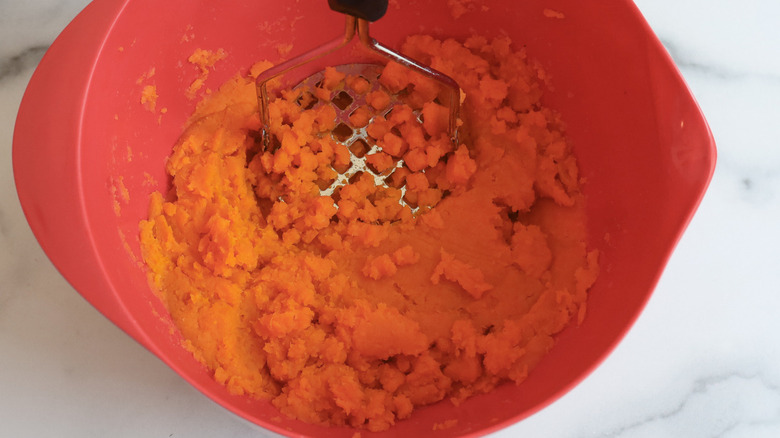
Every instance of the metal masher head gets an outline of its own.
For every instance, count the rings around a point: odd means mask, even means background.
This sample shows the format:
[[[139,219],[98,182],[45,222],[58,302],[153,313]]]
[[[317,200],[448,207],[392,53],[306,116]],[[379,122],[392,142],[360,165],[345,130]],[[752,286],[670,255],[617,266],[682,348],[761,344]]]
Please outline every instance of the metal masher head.
[[[393,61],[442,85],[447,95],[440,104],[449,107],[448,134],[453,144],[458,145],[458,119],[460,107],[460,86],[448,76],[386,47],[371,37],[369,33],[369,23],[380,19],[387,10],[388,0],[329,0],[329,6],[335,11],[345,14],[346,22],[344,35],[265,71],[258,76],[256,81],[261,121],[263,126],[262,139],[265,150],[272,147],[271,135],[267,128],[269,124],[268,113],[269,98],[268,83],[276,78],[345,47],[357,37],[357,42],[371,52],[389,61]],[[351,125],[349,115],[357,107],[366,105],[365,96],[356,94],[348,87],[343,87],[327,104],[333,103],[336,114],[336,128],[331,134],[334,139],[349,148],[351,165],[345,170],[335,169],[339,176],[329,185],[321,188],[320,195],[330,195],[357,175],[368,174],[373,177],[376,185],[388,187],[391,173],[404,165],[403,160],[395,160],[393,168],[381,171],[372,168],[364,157],[382,149],[370,141],[365,128]],[[378,78],[384,66],[376,64],[356,63],[336,66],[337,70],[349,76],[360,76],[368,81],[372,90],[379,88]],[[300,82],[295,88],[314,89],[323,76],[323,72],[317,72]],[[380,116],[391,112],[394,105],[402,103],[397,94],[390,93],[391,102]],[[398,189],[405,195],[406,186],[402,184]],[[399,203],[407,206],[403,195]],[[408,205],[415,212],[415,205]],[[420,117],[419,110],[414,115]]]

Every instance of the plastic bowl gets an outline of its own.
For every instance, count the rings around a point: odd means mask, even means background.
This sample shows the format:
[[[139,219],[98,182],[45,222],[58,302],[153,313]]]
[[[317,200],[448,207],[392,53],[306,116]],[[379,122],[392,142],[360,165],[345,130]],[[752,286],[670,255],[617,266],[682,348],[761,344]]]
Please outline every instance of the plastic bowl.
[[[148,283],[139,252],[138,221],[146,215],[149,192],[167,189],[164,162],[194,105],[183,92],[199,72],[185,60],[197,48],[224,49],[229,56],[218,64],[206,83],[212,88],[261,59],[279,60],[279,45],[294,43],[293,55],[341,33],[344,21],[321,0],[295,2],[228,0],[217,2],[174,0],[95,0],[68,26],[50,48],[32,78],[21,105],[14,134],[13,157],[16,186],[26,217],[40,244],[64,277],[96,308],[210,398],[247,420],[279,433],[315,436],[350,436],[355,430],[316,426],[285,418],[269,403],[231,395],[180,345],[180,338]],[[701,200],[714,169],[715,149],[709,127],[672,61],[631,0],[606,0],[598,2],[536,0],[496,1],[453,20],[444,0],[393,8],[371,30],[378,40],[396,47],[405,35],[422,32],[464,38],[475,32],[488,36],[508,34],[517,46],[526,45],[530,56],[540,61],[552,79],[553,88],[545,96],[546,103],[562,113],[584,177],[591,247],[601,250],[602,274],[590,294],[587,317],[580,327],[570,327],[558,336],[558,343],[522,385],[504,384],[489,394],[474,397],[456,407],[446,401],[419,410],[380,437],[414,434],[473,435],[491,432],[533,414],[574,387],[609,354],[637,318],[651,294],[672,251]],[[153,114],[139,103],[141,88],[153,82],[160,94],[157,105],[168,109],[167,114]],[[457,425],[445,431],[432,432],[432,424],[457,417]],[[154,67],[154,76],[140,83],[138,79]],[[555,18],[547,8],[560,12],[565,18]]]

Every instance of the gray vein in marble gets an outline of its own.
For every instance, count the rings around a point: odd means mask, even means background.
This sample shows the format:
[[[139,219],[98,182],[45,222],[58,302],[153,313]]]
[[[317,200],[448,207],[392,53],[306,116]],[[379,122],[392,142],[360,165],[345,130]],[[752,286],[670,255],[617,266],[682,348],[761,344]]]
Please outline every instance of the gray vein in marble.
[[[746,426],[750,428],[754,428],[762,426],[773,425],[777,423],[777,421],[762,421],[759,420],[755,421],[734,422],[724,429],[722,432],[712,436],[712,438],[725,438],[733,432],[740,429],[741,426]]]
[[[37,66],[49,46],[33,46],[27,48],[8,58],[0,60],[0,81],[16,76],[30,68]]]
[[[748,382],[753,381],[758,382],[761,387],[780,397],[780,387],[757,374],[745,375],[736,372],[707,377],[694,381],[692,388],[677,405],[663,412],[643,418],[639,420],[608,432],[601,433],[598,437],[609,438],[617,438],[629,435],[633,431],[657,422],[669,421],[682,414],[696,395],[706,396],[713,386],[735,380],[739,380]],[[722,429],[710,438],[722,438],[739,427],[765,425],[774,425],[780,423],[780,412],[777,412],[772,421],[738,418],[730,422]]]
[[[739,181],[738,186],[739,192],[741,196],[741,200],[748,202],[754,205],[761,205],[770,206],[777,196],[780,191],[780,172],[771,170],[751,169],[753,170],[736,169],[735,171],[744,175]]]
[[[747,78],[764,80],[772,82],[780,82],[780,76],[775,74],[759,73],[739,70],[711,64],[707,64],[692,60],[678,44],[664,38],[660,38],[661,42],[671,56],[678,68],[682,70],[689,70],[694,71],[714,77],[726,80],[743,79]]]
[[[727,159],[720,158],[719,160],[714,178],[723,178],[729,181],[729,184],[735,186],[740,200],[753,205],[766,205],[774,200],[780,190],[780,170],[773,168],[763,168],[756,166],[747,167],[738,165]]]

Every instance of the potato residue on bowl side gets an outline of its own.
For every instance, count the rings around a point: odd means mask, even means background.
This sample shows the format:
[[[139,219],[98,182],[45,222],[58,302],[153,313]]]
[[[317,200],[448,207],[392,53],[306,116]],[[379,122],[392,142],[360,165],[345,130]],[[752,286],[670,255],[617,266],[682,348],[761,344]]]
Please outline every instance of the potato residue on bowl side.
[[[509,39],[473,37],[463,42],[413,35],[402,45],[404,53],[454,78],[465,92],[460,133],[462,144],[454,148],[446,133],[446,108],[437,103],[441,88],[391,62],[380,76],[385,92],[406,95],[388,116],[379,116],[387,101],[381,93],[371,96],[352,123],[367,124],[368,135],[383,149],[367,161],[380,172],[392,173],[383,187],[363,173],[331,196],[321,196],[320,187],[349,165],[349,151],[329,134],[336,128],[333,108],[327,105],[307,107],[305,100],[328,96],[339,87],[368,91],[361,80],[329,69],[318,90],[285,90],[269,106],[274,148],[262,149],[254,77],[267,63],[258,64],[248,77],[234,77],[198,104],[166,165],[174,185],[169,192],[152,194],[148,219],[140,224],[143,254],[151,279],[183,337],[185,346],[231,393],[270,400],[282,413],[306,422],[384,431],[422,406],[448,399],[457,404],[472,395],[489,391],[506,380],[520,383],[554,345],[554,336],[572,321],[584,318],[587,292],[598,275],[597,253],[586,248],[585,216],[577,166],[558,115],[541,104],[540,72],[528,64],[524,50],[513,51]]]

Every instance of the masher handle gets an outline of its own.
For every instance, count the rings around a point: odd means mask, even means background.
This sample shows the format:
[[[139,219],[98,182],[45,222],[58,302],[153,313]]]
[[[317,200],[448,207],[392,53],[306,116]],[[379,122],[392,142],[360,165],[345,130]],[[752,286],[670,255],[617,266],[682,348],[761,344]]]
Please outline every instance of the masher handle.
[[[388,0],[328,0],[328,4],[332,10],[359,18],[371,22],[373,22],[383,17],[387,10],[388,6]]]

